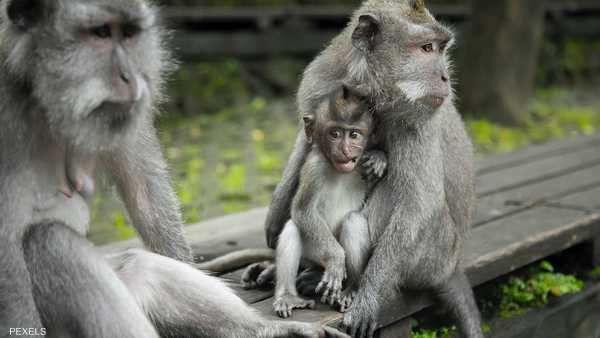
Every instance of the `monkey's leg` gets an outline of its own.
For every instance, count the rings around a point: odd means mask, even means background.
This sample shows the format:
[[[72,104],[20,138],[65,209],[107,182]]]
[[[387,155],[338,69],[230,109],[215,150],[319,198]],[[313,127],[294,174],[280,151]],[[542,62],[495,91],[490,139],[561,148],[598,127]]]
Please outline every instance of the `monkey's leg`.
[[[6,237],[0,239],[0,337],[8,337],[10,333],[10,329],[23,328],[29,328],[40,329],[43,327],[34,301],[31,286],[31,282],[21,246],[6,240]]]
[[[369,231],[367,221],[363,214],[356,212],[352,212],[343,221],[339,237],[340,243],[344,249],[346,254],[346,263],[348,278],[345,289],[338,303],[342,312],[346,312],[350,306],[359,284],[361,277],[366,265],[370,248],[370,242]]]
[[[453,314],[461,327],[463,334],[468,338],[484,338],[482,330],[481,319],[480,313],[476,304],[471,286],[464,272],[458,267],[456,271],[447,282],[442,285],[438,291],[438,296]]]
[[[126,287],[100,255],[96,253],[92,245],[63,224],[55,222],[32,225],[25,235],[23,243],[26,261],[32,281],[35,302],[50,336],[89,337],[158,337],[154,328],[140,309]]]
[[[276,273],[276,280],[275,299],[273,306],[276,313],[281,317],[286,318],[291,316],[293,309],[308,308],[314,308],[315,304],[313,300],[304,299],[299,296],[296,287],[296,280],[303,250],[302,239],[298,229],[293,221],[289,220],[281,233],[276,252],[276,260],[277,264]]]
[[[111,256],[108,260],[138,302],[155,324],[162,337],[196,337],[215,338],[248,337],[269,338],[282,337],[323,338],[321,337],[338,338],[348,337],[336,330],[306,323],[274,321],[263,319],[219,279],[205,274],[188,264],[142,250],[130,250],[124,253]]]

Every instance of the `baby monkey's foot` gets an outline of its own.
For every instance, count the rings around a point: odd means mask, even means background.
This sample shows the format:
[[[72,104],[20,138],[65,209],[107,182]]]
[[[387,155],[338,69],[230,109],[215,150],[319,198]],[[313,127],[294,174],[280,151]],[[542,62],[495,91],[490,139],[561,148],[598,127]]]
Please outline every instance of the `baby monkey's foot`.
[[[337,305],[339,309],[339,311],[343,313],[347,312],[350,308],[356,294],[356,290],[348,288],[348,289],[344,290],[341,295],[339,299],[337,301]]]
[[[286,318],[291,317],[293,309],[314,309],[315,305],[315,301],[303,298],[289,294],[284,294],[276,299],[272,306],[279,317]]]
[[[323,275],[322,279],[316,289],[316,294],[322,294],[321,298],[321,302],[325,304],[334,305],[336,301],[340,298],[342,290],[342,283],[346,276],[344,275],[346,274],[344,264],[338,264],[338,266],[328,267],[325,271]]]

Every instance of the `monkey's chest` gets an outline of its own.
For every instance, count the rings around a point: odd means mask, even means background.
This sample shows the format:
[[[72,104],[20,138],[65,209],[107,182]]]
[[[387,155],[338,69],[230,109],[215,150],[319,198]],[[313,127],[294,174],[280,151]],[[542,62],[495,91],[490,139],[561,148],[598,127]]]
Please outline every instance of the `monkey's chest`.
[[[43,221],[53,220],[61,222],[83,236],[87,234],[90,222],[89,196],[83,194],[74,190],[68,180],[64,163],[59,157],[59,161],[54,161],[38,162],[34,164],[34,188],[32,217],[31,224],[39,223]]]
[[[319,211],[333,232],[337,232],[338,228],[345,217],[352,212],[361,210],[363,206],[367,191],[367,185],[362,179],[358,173],[352,173],[343,175],[337,175],[329,180],[322,188],[318,203],[319,207]]]

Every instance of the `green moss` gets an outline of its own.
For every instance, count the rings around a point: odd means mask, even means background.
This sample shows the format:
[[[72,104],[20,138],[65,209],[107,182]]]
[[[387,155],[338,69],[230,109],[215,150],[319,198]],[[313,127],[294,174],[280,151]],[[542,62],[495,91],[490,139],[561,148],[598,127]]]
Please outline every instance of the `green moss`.
[[[559,297],[566,294],[579,292],[584,287],[584,282],[573,276],[554,272],[553,266],[549,262],[543,261],[536,270],[532,271],[530,275],[524,278],[518,277],[511,277],[508,282],[500,286],[502,297],[499,315],[503,318],[508,318],[523,314],[526,309],[532,307],[539,307],[547,304],[550,296]]]
[[[424,329],[414,330],[412,333],[412,338],[451,338],[457,336],[458,329],[457,331],[456,325],[451,327],[442,327],[434,330],[428,329]]]
[[[597,106],[589,105],[583,106],[571,102],[570,93],[563,89],[557,88],[538,90],[525,125],[521,127],[508,127],[492,123],[488,120],[474,119],[468,119],[466,123],[478,153],[482,154],[504,152],[508,152],[533,143],[539,143],[554,139],[567,137],[580,134],[591,134],[600,130],[600,110]]]
[[[595,268],[588,273],[589,277],[596,278],[600,278],[600,266],[599,266]]]

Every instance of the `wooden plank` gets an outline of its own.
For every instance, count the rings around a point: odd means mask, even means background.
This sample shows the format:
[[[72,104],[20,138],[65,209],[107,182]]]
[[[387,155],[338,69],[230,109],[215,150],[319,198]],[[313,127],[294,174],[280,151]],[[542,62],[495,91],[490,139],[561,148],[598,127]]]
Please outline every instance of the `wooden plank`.
[[[205,258],[210,258],[225,253],[244,248],[261,247],[265,247],[263,226],[267,211],[267,208],[259,208],[250,210],[242,213],[225,216],[185,227],[186,236],[192,245],[196,254]],[[100,251],[104,253],[111,253],[142,246],[138,238],[111,244],[100,247]]]
[[[568,208],[578,209],[583,211],[592,212],[600,210],[600,188],[590,184],[591,189],[575,194],[564,197],[553,198],[550,202],[556,204],[556,206],[560,206]],[[600,180],[600,172],[598,172],[597,176]]]
[[[340,32],[336,30],[317,30],[303,29],[302,34],[294,34],[292,30],[283,30],[256,32],[239,32],[234,34],[226,32],[192,33],[183,32],[174,36],[172,44],[177,56],[187,59],[200,55],[205,58],[219,58],[225,55],[234,55],[238,57],[247,59],[265,57],[272,55],[297,55],[301,56],[311,54],[316,50],[322,49],[329,41]],[[290,43],[290,36],[293,36],[294,43]]]
[[[570,196],[579,196],[580,191],[581,193],[600,186],[600,164],[583,170],[575,171],[562,176],[543,181],[539,181],[532,184],[518,187],[501,193],[489,195],[478,199],[473,218],[473,227],[477,227],[506,216],[513,213],[520,212],[538,205],[549,203],[558,198],[562,198]],[[587,193],[579,198],[591,198],[594,194]],[[589,199],[587,203],[594,204]],[[600,208],[600,201],[598,205]]]
[[[480,175],[476,177],[476,189],[478,197],[483,197],[521,187],[527,185],[565,175],[571,172],[588,168],[600,164],[600,152],[597,147],[588,147],[568,153],[558,157],[544,158],[534,162],[530,162],[502,170]]]
[[[600,212],[600,187],[592,187],[585,191],[565,197],[554,199],[549,203],[558,207],[579,210],[587,213]],[[590,240],[589,247],[591,258],[591,264],[594,266],[600,266],[600,235],[597,235]]]
[[[551,141],[541,144],[532,145],[516,151],[508,153],[493,155],[477,161],[478,174],[481,175],[492,172],[506,169],[542,159],[552,157],[558,157],[584,148],[600,146],[600,134],[586,136],[580,136],[572,138]]]
[[[465,247],[465,261],[467,265],[467,273],[472,283],[476,285],[513,271],[523,266],[595,237],[600,231],[600,212],[588,215],[580,211],[545,207],[540,207],[489,224],[474,230]]]

